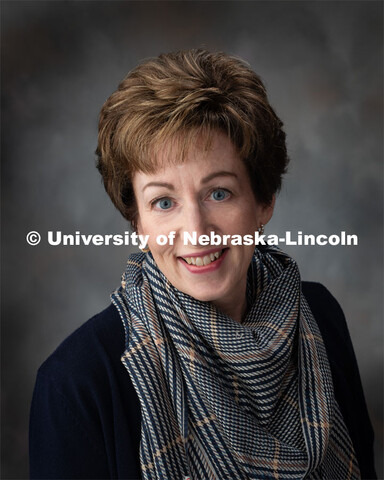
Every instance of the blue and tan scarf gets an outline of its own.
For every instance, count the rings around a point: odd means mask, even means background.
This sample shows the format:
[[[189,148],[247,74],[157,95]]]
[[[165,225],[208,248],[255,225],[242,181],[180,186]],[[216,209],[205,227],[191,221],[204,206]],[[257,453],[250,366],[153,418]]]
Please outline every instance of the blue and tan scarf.
[[[334,395],[330,369],[320,332],[301,290],[300,276],[296,262],[273,246],[256,250],[249,270],[247,290],[249,310],[241,325],[219,311],[211,303],[198,301],[174,288],[158,268],[151,254],[134,254],[129,257],[121,286],[111,297],[123,320],[126,334],[126,349],[122,357],[141,403],[142,421],[140,456],[143,479],[183,480],[188,477],[194,480],[219,479],[359,479],[360,475],[352,444]]]

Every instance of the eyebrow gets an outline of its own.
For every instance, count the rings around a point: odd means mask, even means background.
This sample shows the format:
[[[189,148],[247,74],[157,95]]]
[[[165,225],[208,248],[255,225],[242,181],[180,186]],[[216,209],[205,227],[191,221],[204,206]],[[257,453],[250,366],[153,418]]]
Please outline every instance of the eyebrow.
[[[172,184],[165,182],[149,182],[143,187],[142,191],[143,191],[148,187],[163,187],[167,188],[171,190],[174,190],[174,186]]]
[[[217,172],[214,172],[211,174],[207,176],[202,179],[202,183],[206,183],[213,179],[214,178],[220,176],[230,177],[234,177],[237,178],[237,177],[236,173],[228,171],[221,171]]]
[[[211,174],[207,176],[202,179],[201,183],[205,184],[214,178],[223,176],[226,177],[231,177],[238,178],[236,174],[236,173],[228,171],[220,171],[218,172],[214,172]],[[142,191],[143,191],[148,187],[163,187],[168,189],[172,191],[174,190],[174,186],[172,184],[165,182],[149,182],[144,186]]]

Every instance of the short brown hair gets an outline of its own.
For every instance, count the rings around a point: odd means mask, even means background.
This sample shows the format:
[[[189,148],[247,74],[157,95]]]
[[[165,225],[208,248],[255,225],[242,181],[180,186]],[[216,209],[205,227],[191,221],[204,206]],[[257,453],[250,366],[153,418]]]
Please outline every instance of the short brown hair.
[[[270,204],[274,194],[280,189],[282,176],[286,169],[288,161],[283,125],[269,103],[265,88],[259,76],[241,59],[219,52],[209,52],[202,48],[165,54],[145,61],[132,70],[103,105],[100,115],[97,153],[98,157],[97,166],[103,178],[105,189],[122,215],[134,225],[136,220],[137,211],[132,182],[133,174],[138,171],[154,172],[157,168],[155,149],[168,140],[178,138],[182,141],[180,161],[184,159],[184,154],[198,134],[203,134],[208,141],[212,132],[219,129],[228,135],[246,165],[256,199],[263,204]]]

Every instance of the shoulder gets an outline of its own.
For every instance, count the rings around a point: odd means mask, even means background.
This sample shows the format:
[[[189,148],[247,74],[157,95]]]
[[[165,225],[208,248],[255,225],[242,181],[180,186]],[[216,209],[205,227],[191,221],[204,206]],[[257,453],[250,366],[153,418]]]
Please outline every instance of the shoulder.
[[[112,304],[104,310],[91,318],[65,339],[40,367],[38,373],[38,380],[53,383],[59,391],[64,394],[71,390],[76,389],[80,383],[83,387],[83,391],[88,386],[94,390],[96,384],[99,389],[105,383],[97,381],[110,375],[117,370],[124,370],[120,358],[124,350],[124,329],[118,313]]]
[[[373,455],[373,432],[366,405],[358,367],[352,343],[343,311],[335,298],[323,285],[313,282],[302,282],[302,291],[317,323],[323,339],[331,370],[335,395],[337,401],[349,432],[355,449],[361,472],[363,478],[377,478],[375,473]]]
[[[82,430],[88,432],[87,436],[98,442],[98,448],[102,451],[103,437],[113,423],[115,418],[119,418],[120,424],[130,422],[127,430],[138,429],[139,409],[138,399],[129,376],[121,360],[125,345],[124,328],[116,308],[112,304],[86,322],[68,337],[39,368],[34,389],[31,411],[31,422],[36,425],[45,425],[57,423],[62,430],[66,430],[68,421],[82,426]]]
[[[321,332],[330,361],[334,360],[343,362],[346,353],[354,358],[354,353],[348,328],[343,311],[338,302],[325,286],[319,283],[313,282],[302,282],[302,290],[303,294],[306,299]]]
[[[95,355],[95,351],[107,354],[115,353],[117,349],[122,354],[124,347],[124,328],[116,308],[111,304],[105,309],[87,321],[66,338],[41,366],[40,371],[47,373],[53,369],[58,370],[64,363],[66,367],[71,369],[80,367],[86,363],[91,363],[100,359]]]
[[[117,478],[119,471],[124,478],[138,478],[139,465],[138,460],[141,418],[139,401],[129,376],[121,361],[125,343],[123,323],[113,304],[86,322],[66,339],[41,366],[38,372],[30,410],[30,464],[31,478]]]
[[[339,304],[335,298],[324,285],[314,282],[302,281],[302,292],[315,316],[315,312],[322,314],[322,316],[326,313],[332,313],[340,317],[340,319],[344,321],[344,315],[342,310]]]
[[[302,282],[302,292],[307,301],[321,333],[334,379],[336,383],[343,382],[347,378],[351,379],[359,376],[358,368],[352,343],[346,320],[343,311],[335,297],[330,293],[326,287],[321,284],[313,282]]]

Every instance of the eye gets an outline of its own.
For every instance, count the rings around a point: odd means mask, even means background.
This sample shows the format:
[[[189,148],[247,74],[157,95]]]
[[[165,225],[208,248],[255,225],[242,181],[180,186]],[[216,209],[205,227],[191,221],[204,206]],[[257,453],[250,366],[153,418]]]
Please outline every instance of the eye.
[[[218,188],[211,193],[211,198],[216,201],[222,201],[229,197],[230,193],[228,190],[222,188]]]
[[[159,209],[162,210],[166,210],[170,209],[173,205],[173,204],[172,200],[166,197],[160,199],[158,199],[153,202],[153,205]]]

